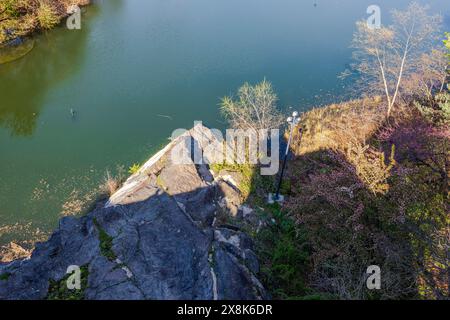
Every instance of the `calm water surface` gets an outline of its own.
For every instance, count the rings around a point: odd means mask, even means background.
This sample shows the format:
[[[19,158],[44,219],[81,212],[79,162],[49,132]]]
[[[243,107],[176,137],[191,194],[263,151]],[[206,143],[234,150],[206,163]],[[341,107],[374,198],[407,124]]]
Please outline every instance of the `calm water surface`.
[[[32,225],[48,231],[56,225],[61,213],[77,206],[76,200],[88,201],[108,169],[114,171],[117,165],[129,166],[144,161],[162,146],[175,128],[190,128],[195,120],[203,120],[207,126],[224,128],[217,106],[220,98],[233,92],[245,81],[256,82],[265,77],[273,83],[283,108],[294,107],[301,110],[338,100],[345,87],[337,77],[350,61],[351,53],[348,48],[356,19],[366,18],[366,9],[372,0],[313,1],[285,0],[110,0],[98,1],[84,10],[81,31],[69,31],[62,27],[37,36],[34,50],[22,59],[0,66],[0,227],[16,223]],[[386,19],[388,10],[394,6],[402,8],[410,1],[377,1]],[[450,14],[450,1],[432,1],[433,11]],[[70,109],[75,109],[75,117],[71,116]]]

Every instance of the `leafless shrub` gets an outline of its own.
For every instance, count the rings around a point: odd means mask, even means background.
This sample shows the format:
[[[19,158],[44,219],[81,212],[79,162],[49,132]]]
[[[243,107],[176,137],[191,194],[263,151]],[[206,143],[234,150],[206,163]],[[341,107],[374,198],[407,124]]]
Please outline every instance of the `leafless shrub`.
[[[253,86],[246,82],[238,91],[238,96],[235,100],[231,97],[224,97],[221,102],[221,111],[230,123],[233,128],[244,129],[250,129],[257,132],[261,129],[267,129],[278,128],[283,122],[283,118],[278,110],[276,105],[277,97],[270,82],[265,80]]]
[[[404,94],[412,97],[416,96],[425,98],[429,104],[433,104],[433,98],[436,93],[440,93],[444,91],[448,73],[448,63],[445,50],[434,49],[429,53],[423,53],[418,62],[418,69],[416,73],[411,74],[404,79]]]

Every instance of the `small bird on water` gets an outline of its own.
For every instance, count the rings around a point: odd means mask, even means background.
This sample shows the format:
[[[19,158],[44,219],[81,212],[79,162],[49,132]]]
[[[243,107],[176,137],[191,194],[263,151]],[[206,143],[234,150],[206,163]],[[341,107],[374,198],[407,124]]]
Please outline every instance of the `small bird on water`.
[[[74,118],[76,113],[76,111],[72,108],[70,108],[70,113],[72,118]]]
[[[161,117],[166,118],[172,120],[174,119],[170,116],[168,115],[157,114],[158,117]]]

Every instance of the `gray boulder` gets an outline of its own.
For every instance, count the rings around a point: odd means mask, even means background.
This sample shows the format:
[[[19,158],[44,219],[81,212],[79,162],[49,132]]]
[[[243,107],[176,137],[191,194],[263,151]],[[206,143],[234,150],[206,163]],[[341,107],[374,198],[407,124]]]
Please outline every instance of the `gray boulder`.
[[[130,177],[120,190],[112,196],[106,205],[80,218],[68,217],[61,219],[58,227],[48,241],[38,244],[29,259],[15,261],[0,266],[0,299],[39,299],[72,297],[71,291],[64,291],[68,266],[75,265],[87,271],[81,289],[75,297],[86,299],[267,299],[264,288],[257,278],[259,267],[256,256],[253,251],[251,239],[242,232],[213,224],[219,202],[224,195],[205,167],[192,164],[177,165],[168,160],[169,151],[178,141],[173,142],[145,164],[137,173]],[[198,126],[193,129],[197,134],[202,131],[210,137],[207,127]]]

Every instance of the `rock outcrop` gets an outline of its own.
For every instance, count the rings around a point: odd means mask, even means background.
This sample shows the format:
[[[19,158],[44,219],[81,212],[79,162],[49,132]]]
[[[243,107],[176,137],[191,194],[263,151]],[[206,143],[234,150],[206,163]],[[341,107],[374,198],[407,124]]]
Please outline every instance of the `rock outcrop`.
[[[264,289],[257,277],[259,267],[251,239],[241,231],[215,223],[215,217],[223,199],[224,180],[214,177],[206,165],[190,163],[174,164],[170,156],[173,148],[184,143],[187,148],[190,142],[201,151],[214,137],[210,130],[198,124],[185,134],[177,138],[153,157],[110,198],[106,205],[80,218],[66,217],[60,220],[59,226],[47,242],[37,244],[31,258],[0,266],[0,299],[36,299],[55,298],[54,287],[61,288],[61,283],[66,281],[68,266],[75,265],[85,269],[87,279],[82,280],[81,297],[85,299],[263,299],[267,297]]]

